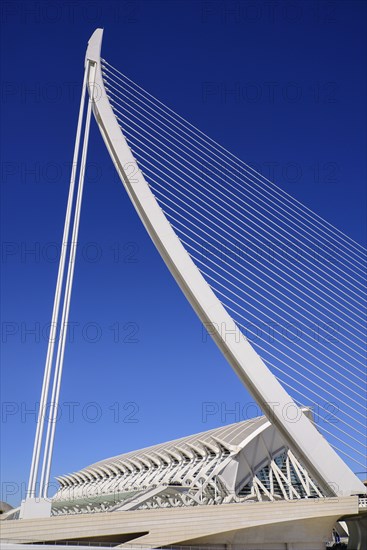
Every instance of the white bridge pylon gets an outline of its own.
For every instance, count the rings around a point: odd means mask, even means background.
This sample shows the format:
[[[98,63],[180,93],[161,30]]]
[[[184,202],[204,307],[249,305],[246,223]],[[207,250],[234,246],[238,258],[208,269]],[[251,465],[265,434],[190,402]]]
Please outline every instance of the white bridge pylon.
[[[106,145],[123,184],[148,233],[169,269],[202,322],[211,328],[210,333],[227,360],[270,421],[274,424],[301,461],[327,494],[347,495],[366,492],[363,484],[332,448],[307,417],[300,410],[299,420],[295,423],[286,419],[283,413],[290,405],[299,408],[270,371],[245,337],[238,340],[224,337],[221,328],[225,327],[226,334],[236,333],[238,327],[217,298],[192,260],[165,216],[150,189],[128,145],[115,116],[106,93],[102,76],[100,54],[103,30],[98,28],[90,39],[85,60],[95,65],[95,72],[89,81],[88,87],[92,101],[94,114]],[[136,167],[132,175],[132,166]]]
[[[22,503],[21,517],[49,515],[51,507],[50,502],[46,503],[50,473],[66,337],[66,331],[70,302],[87,152],[90,118],[92,109],[107,148],[122,182],[143,224],[167,266],[204,326],[210,327],[210,334],[229,363],[269,420],[274,425],[297,458],[317,482],[325,495],[342,496],[365,493],[364,485],[334,450],[293,400],[253,348],[247,338],[230,338],[229,334],[238,334],[239,328],[208,284],[180,240],[154,196],[127,142],[111,105],[103,80],[100,54],[103,30],[98,28],[89,40],[85,62],[85,70],[65,225],[53,313],[40,406],[40,411],[44,410],[48,397],[63,281],[69,231],[74,199],[74,190],[79,154],[79,143],[83,124],[85,91],[89,91],[89,97],[79,172],[79,180],[74,213],[73,229],[64,294],[64,300],[59,331],[59,338],[51,400],[42,466],[39,513],[33,511],[45,419],[40,414],[37,425],[29,483],[26,501]],[[291,408],[296,411],[297,423],[283,413]]]

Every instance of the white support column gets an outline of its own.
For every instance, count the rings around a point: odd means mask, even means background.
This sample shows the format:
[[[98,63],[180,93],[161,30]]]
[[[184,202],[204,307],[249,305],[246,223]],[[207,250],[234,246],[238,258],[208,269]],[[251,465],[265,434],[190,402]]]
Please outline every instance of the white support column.
[[[85,99],[87,72],[85,69],[84,75],[75,143],[67,206],[58,272],[49,338],[40,403],[31,466],[27,494],[27,498],[35,497],[40,453],[45,419],[44,412],[49,391],[50,378],[52,367],[53,356],[57,332],[57,323],[59,314],[59,310],[66,257],[67,253],[71,214],[72,210],[78,157]]]
[[[57,353],[53,384],[50,405],[46,438],[41,475],[40,488],[40,496],[47,499],[47,494],[50,475],[58,408],[64,359],[68,322],[73,281],[78,238],[81,208],[83,192],[88,145],[91,114],[91,100],[89,99],[84,133],[84,137],[78,188],[76,204],[74,216],[73,228],[68,267],[65,292]]]
[[[52,457],[57,411],[59,398],[69,311],[75,262],[86,162],[91,114],[91,100],[89,99],[87,112],[76,202],[73,223],[72,242],[68,242],[70,230],[71,217],[73,208],[75,191],[75,183],[77,172],[81,133],[83,123],[87,80],[91,78],[90,71],[94,70],[91,63],[87,61],[85,68],[79,112],[68,198],[59,266],[54,301],[50,333],[37,424],[28,487],[25,501],[22,502],[20,514],[20,518],[42,517],[50,515],[51,509],[51,502],[47,500],[47,493]],[[68,252],[69,256],[68,269],[65,286],[61,324],[59,328],[59,340],[55,367],[46,438],[44,447],[40,491],[40,498],[37,498],[36,490],[45,419],[44,411],[48,400],[55,344],[58,332],[58,324],[60,303],[63,290],[65,265]]]

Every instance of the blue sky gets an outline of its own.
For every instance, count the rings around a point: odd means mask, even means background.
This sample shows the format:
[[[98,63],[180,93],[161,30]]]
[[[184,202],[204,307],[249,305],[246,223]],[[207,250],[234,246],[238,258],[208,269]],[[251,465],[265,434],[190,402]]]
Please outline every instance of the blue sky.
[[[115,66],[242,159],[251,164],[313,210],[363,245],[366,237],[365,92],[365,3],[357,1],[257,2],[165,2],[136,0],[125,2],[4,2],[2,14],[2,336],[2,437],[1,456],[3,497],[16,505],[28,476],[35,426],[34,409],[39,397],[47,343],[45,334],[50,317],[57,269],[57,247],[61,239],[87,40],[97,26],[105,29],[102,55]],[[74,328],[66,354],[52,475],[62,474],[119,453],[250,417],[258,412],[252,401],[213,343],[203,335],[202,327],[150,242],[117,177],[96,125],[92,120],[87,174],[80,231],[80,242],[70,317]]]

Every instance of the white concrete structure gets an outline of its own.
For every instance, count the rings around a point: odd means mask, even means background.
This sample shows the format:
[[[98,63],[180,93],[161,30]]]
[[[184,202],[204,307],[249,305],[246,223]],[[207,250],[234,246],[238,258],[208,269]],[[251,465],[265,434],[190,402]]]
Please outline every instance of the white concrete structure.
[[[188,507],[125,511],[98,514],[92,513],[43,518],[35,520],[7,521],[1,522],[1,536],[3,542],[59,542],[63,541],[96,544],[117,544],[121,547],[138,549],[159,548],[172,545],[185,546],[194,550],[196,546],[210,550],[325,550],[326,542],[331,540],[332,527],[340,517],[358,514],[358,497],[352,497],[309,499],[273,502],[248,502],[215,506]],[[363,546],[359,546],[357,550],[362,550]]]
[[[277,550],[291,547],[304,550],[322,548],[335,521],[341,517],[358,515],[358,498],[350,495],[365,493],[365,487],[317,430],[306,411],[299,408],[245,338],[237,339],[238,327],[209,286],[176,234],[156,200],[129,147],[117,120],[104,85],[101,55],[102,30],[98,28],[90,39],[85,62],[85,77],[76,143],[78,153],[85,92],[88,88],[89,97],[73,229],[73,243],[77,239],[88,139],[89,124],[92,109],[108,150],[128,195],[161,256],[200,319],[210,330],[211,335],[231,366],[264,412],[265,416],[104,460],[72,474],[59,477],[60,488],[52,500],[52,509],[47,497],[55,429],[54,417],[59,397],[66,332],[62,329],[56,363],[51,401],[54,405],[48,423],[41,478],[41,499],[36,498],[35,491],[41,448],[43,421],[37,425],[28,496],[21,509],[21,521],[4,521],[2,537],[21,542],[88,540],[125,543],[133,539],[153,547],[171,544],[201,544]],[[61,326],[67,323],[75,258],[75,246],[70,253]],[[50,381],[53,346],[48,353],[41,402],[46,400]],[[59,308],[61,287],[58,280],[55,300],[56,314]],[[66,229],[68,235],[72,206],[68,207]],[[62,257],[59,271],[62,275],[66,258]],[[70,198],[73,194],[75,176],[73,171]],[[291,409],[293,413],[290,417],[285,413]]]
[[[331,495],[347,495],[364,492],[365,488],[362,483],[316,429],[310,420],[300,412],[297,406],[249,343],[245,338],[238,339],[229,335],[238,334],[238,327],[209,286],[192,260],[165,216],[149,187],[128,145],[112,108],[104,86],[100,54],[103,30],[98,28],[90,39],[86,55],[86,64],[91,66],[88,86],[95,117],[106,145],[123,184],[143,223],[164,261],[204,325],[212,327],[211,335],[236,373],[295,455],[304,465],[326,494]],[[299,413],[298,421],[288,420],[285,412],[291,407]]]
[[[52,501],[52,518],[29,518],[12,522],[13,513],[1,525],[1,540],[23,543],[38,542],[114,544],[129,548],[158,548],[171,545],[222,549],[261,550],[322,550],[332,539],[332,528],[339,519],[346,519],[351,526],[355,543],[350,548],[359,548],[363,537],[360,532],[366,520],[366,499],[356,497],[328,498],[294,455],[274,426],[263,416],[102,460],[74,473],[58,477],[60,487]]]
[[[260,501],[296,500],[303,498],[321,498],[325,496],[315,482],[295,457],[273,425],[264,416],[252,419],[104,460],[72,474],[58,477],[61,486],[52,500],[52,515],[124,511],[176,507],[198,506]]]

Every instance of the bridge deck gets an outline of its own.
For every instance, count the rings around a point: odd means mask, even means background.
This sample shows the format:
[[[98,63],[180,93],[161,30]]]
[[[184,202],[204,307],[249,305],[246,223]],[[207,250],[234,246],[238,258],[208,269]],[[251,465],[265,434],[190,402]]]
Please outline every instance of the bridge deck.
[[[5,521],[1,522],[1,537],[3,541],[16,542],[86,541],[90,539],[101,542],[113,541],[123,546],[132,544],[127,541],[129,534],[141,534],[135,540],[138,545],[153,547],[191,542],[195,544],[228,543],[243,540],[253,548],[258,544],[275,543],[292,543],[301,548],[309,548],[303,544],[307,542],[313,550],[323,547],[331,532],[333,524],[342,516],[358,514],[358,497],[338,498],[308,499],[296,501],[264,502],[210,506],[176,508],[65,516],[37,519]]]

